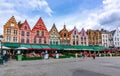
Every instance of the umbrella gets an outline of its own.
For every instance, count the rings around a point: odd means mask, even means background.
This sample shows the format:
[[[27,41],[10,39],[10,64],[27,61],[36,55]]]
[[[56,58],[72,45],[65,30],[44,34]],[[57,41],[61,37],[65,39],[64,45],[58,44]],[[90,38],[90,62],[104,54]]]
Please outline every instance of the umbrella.
[[[24,50],[29,48],[23,47],[19,47],[15,49],[23,49]]]
[[[11,49],[11,48],[4,46],[2,46],[2,49]]]

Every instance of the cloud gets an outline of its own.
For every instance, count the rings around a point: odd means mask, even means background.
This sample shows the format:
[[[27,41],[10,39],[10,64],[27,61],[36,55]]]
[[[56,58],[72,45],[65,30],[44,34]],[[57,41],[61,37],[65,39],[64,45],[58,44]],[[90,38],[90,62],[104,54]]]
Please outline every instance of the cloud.
[[[1,15],[0,22],[0,27],[3,28],[3,26],[8,20],[12,15],[14,15],[17,21],[21,21],[23,22],[26,18],[29,23],[31,27],[32,28],[35,24],[41,15],[49,31],[52,26],[54,22],[55,23],[59,31],[60,30],[62,29],[64,24],[66,25],[68,30],[70,30],[74,28],[75,25],[78,29],[79,30],[81,30],[81,28],[90,29],[99,29],[104,28],[108,30],[111,30],[115,28],[119,27],[120,21],[120,2],[119,0],[103,0],[103,2],[101,6],[95,7],[92,9],[85,9],[81,10],[77,9],[75,11],[68,14],[62,14],[62,17],[60,13],[59,11],[59,13],[60,15],[55,16],[54,13],[55,11],[56,13],[55,8],[53,13],[53,11],[50,7],[47,1],[45,0],[23,0],[25,1],[19,0],[15,0],[14,2],[11,0],[0,0],[0,17]],[[62,6],[58,5],[61,7],[64,7]],[[48,16],[45,15],[47,14]],[[2,28],[1,30],[3,30]],[[2,32],[1,33],[2,35]]]
[[[49,6],[46,0],[34,0],[28,1],[30,0],[26,1],[28,2],[28,7],[32,7],[34,9],[38,9],[39,11],[39,9],[43,10],[50,16],[52,16],[53,11],[52,10]],[[26,8],[26,5],[25,6]]]
[[[14,0],[16,1],[8,0],[0,0],[0,18],[1,16],[0,21],[0,29],[1,27],[0,31],[1,30],[0,34],[3,34],[3,25],[7,22],[10,17],[15,16],[17,23],[18,21],[22,21],[22,22],[26,19],[27,19],[31,27],[33,27],[39,18],[41,14],[42,17],[44,12],[45,15],[45,13],[49,15],[47,16],[52,16],[53,11],[52,10],[48,4],[46,0],[23,0],[25,1],[19,0]],[[42,14],[41,12],[42,10]]]
[[[98,22],[102,25],[100,26],[104,26],[104,29],[106,26],[108,30],[113,29],[114,27],[114,29],[118,27],[119,27],[120,21],[120,0],[103,0],[103,9],[101,9],[101,13],[100,11],[98,18]]]

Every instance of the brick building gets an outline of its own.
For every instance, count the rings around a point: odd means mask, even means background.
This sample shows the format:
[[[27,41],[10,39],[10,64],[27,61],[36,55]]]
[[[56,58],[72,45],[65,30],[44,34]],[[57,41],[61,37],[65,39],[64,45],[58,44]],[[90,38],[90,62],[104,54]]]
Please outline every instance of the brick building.
[[[13,15],[8,21],[9,22],[5,23],[4,27],[4,31],[3,34],[4,32],[4,37],[3,42],[17,43],[19,43],[19,28],[15,18],[14,17]]]

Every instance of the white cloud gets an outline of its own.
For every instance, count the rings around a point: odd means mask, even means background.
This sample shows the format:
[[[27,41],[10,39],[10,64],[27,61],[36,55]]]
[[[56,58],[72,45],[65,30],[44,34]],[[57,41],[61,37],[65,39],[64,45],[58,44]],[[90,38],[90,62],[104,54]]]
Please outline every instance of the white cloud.
[[[1,30],[0,34],[3,34],[3,25],[7,22],[10,17],[15,16],[15,17],[17,21],[18,23],[18,21],[22,21],[22,22],[26,19],[27,19],[31,27],[33,27],[37,21],[39,19],[40,15],[36,15],[32,16],[31,15],[35,13],[32,13],[32,9],[33,11],[37,10],[37,12],[40,11],[40,12],[42,11],[49,15],[50,16],[52,16],[53,11],[52,10],[49,6],[46,0],[23,0],[25,1],[19,0],[15,0],[14,2],[11,0],[0,0],[0,18],[1,16],[0,21],[0,30]],[[32,14],[29,14],[30,11]],[[23,13],[26,12],[28,13]]]
[[[21,12],[22,14],[22,12],[26,12],[29,13],[33,11],[41,12],[42,11],[46,13],[50,16],[52,16],[53,11],[52,10],[48,4],[46,0],[23,0],[25,1],[20,0],[16,0],[15,2],[14,0],[15,9]],[[10,3],[12,3],[11,0]],[[28,11],[29,12],[27,12],[27,11]]]
[[[29,1],[30,0],[26,1],[28,2],[28,7],[32,7],[33,9],[37,9],[35,8],[40,9],[41,9],[45,11],[47,13],[48,13],[49,16],[52,16],[53,11],[52,10],[49,6],[46,0],[33,0]],[[25,6],[26,8],[26,5]]]
[[[22,13],[27,11],[30,12],[33,10],[33,11],[37,9],[38,11],[42,11],[48,14],[51,17],[42,17],[48,30],[52,27],[53,23],[55,23],[59,31],[60,30],[62,29],[64,24],[66,25],[68,30],[70,30],[74,28],[75,25],[77,27],[80,32],[81,28],[90,29],[99,29],[104,28],[108,30],[114,29],[115,28],[119,26],[120,22],[120,0],[103,0],[103,5],[101,5],[101,8],[95,8],[91,10],[85,10],[81,12],[77,11],[74,13],[66,15],[61,16],[57,16],[57,17],[53,15],[52,17],[53,10],[52,12],[52,10],[48,4],[46,0],[25,0],[23,1],[19,0],[15,0],[13,4],[13,1],[11,0],[7,0],[7,2],[4,0],[0,0],[0,17],[1,15],[0,22],[0,27],[3,28],[3,26],[12,15],[14,15],[17,21],[21,21],[23,22],[26,18],[29,23],[31,27],[32,28],[35,24],[39,18],[41,14],[39,14],[31,16],[27,14]],[[3,31],[3,29],[0,29],[1,30]],[[1,33],[2,35],[2,32]]]
[[[119,27],[120,23],[120,0],[103,0],[103,10],[102,8],[100,14],[99,12],[98,20],[101,25],[105,27],[107,28],[105,29],[111,30],[109,29],[114,29],[118,27]]]
[[[68,21],[67,23],[71,22],[72,21],[72,23],[73,21],[76,26],[77,24],[78,29],[81,28],[85,27],[83,28],[88,29],[99,29],[103,28],[107,30],[113,30],[118,27],[120,26],[120,0],[103,0],[103,4],[104,5],[100,6],[102,8],[97,7],[99,8],[96,8],[92,10],[85,10],[81,13],[77,14],[74,14],[68,18],[72,19],[71,20],[71,21]],[[73,17],[74,15],[75,17],[75,18]],[[72,27],[70,26],[69,26],[70,28]],[[83,15],[82,17],[80,16]]]

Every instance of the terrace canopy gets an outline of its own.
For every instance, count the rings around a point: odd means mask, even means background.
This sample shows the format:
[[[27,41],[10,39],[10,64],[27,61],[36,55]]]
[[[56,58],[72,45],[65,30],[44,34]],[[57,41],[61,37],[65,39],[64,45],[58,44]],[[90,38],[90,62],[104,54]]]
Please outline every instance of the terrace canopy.
[[[50,45],[36,44],[27,44],[13,43],[3,43],[3,46],[8,47],[13,49],[18,48],[22,49],[22,48],[25,49],[27,48],[28,49],[34,50],[32,49],[41,50],[62,50],[60,51],[65,50],[69,50],[67,51],[72,50],[73,50],[77,51],[75,50],[80,51],[92,51],[99,52],[107,48],[103,47],[104,46],[82,46],[76,45],[78,46],[64,45]],[[24,47],[25,48],[23,48],[23,47]]]

